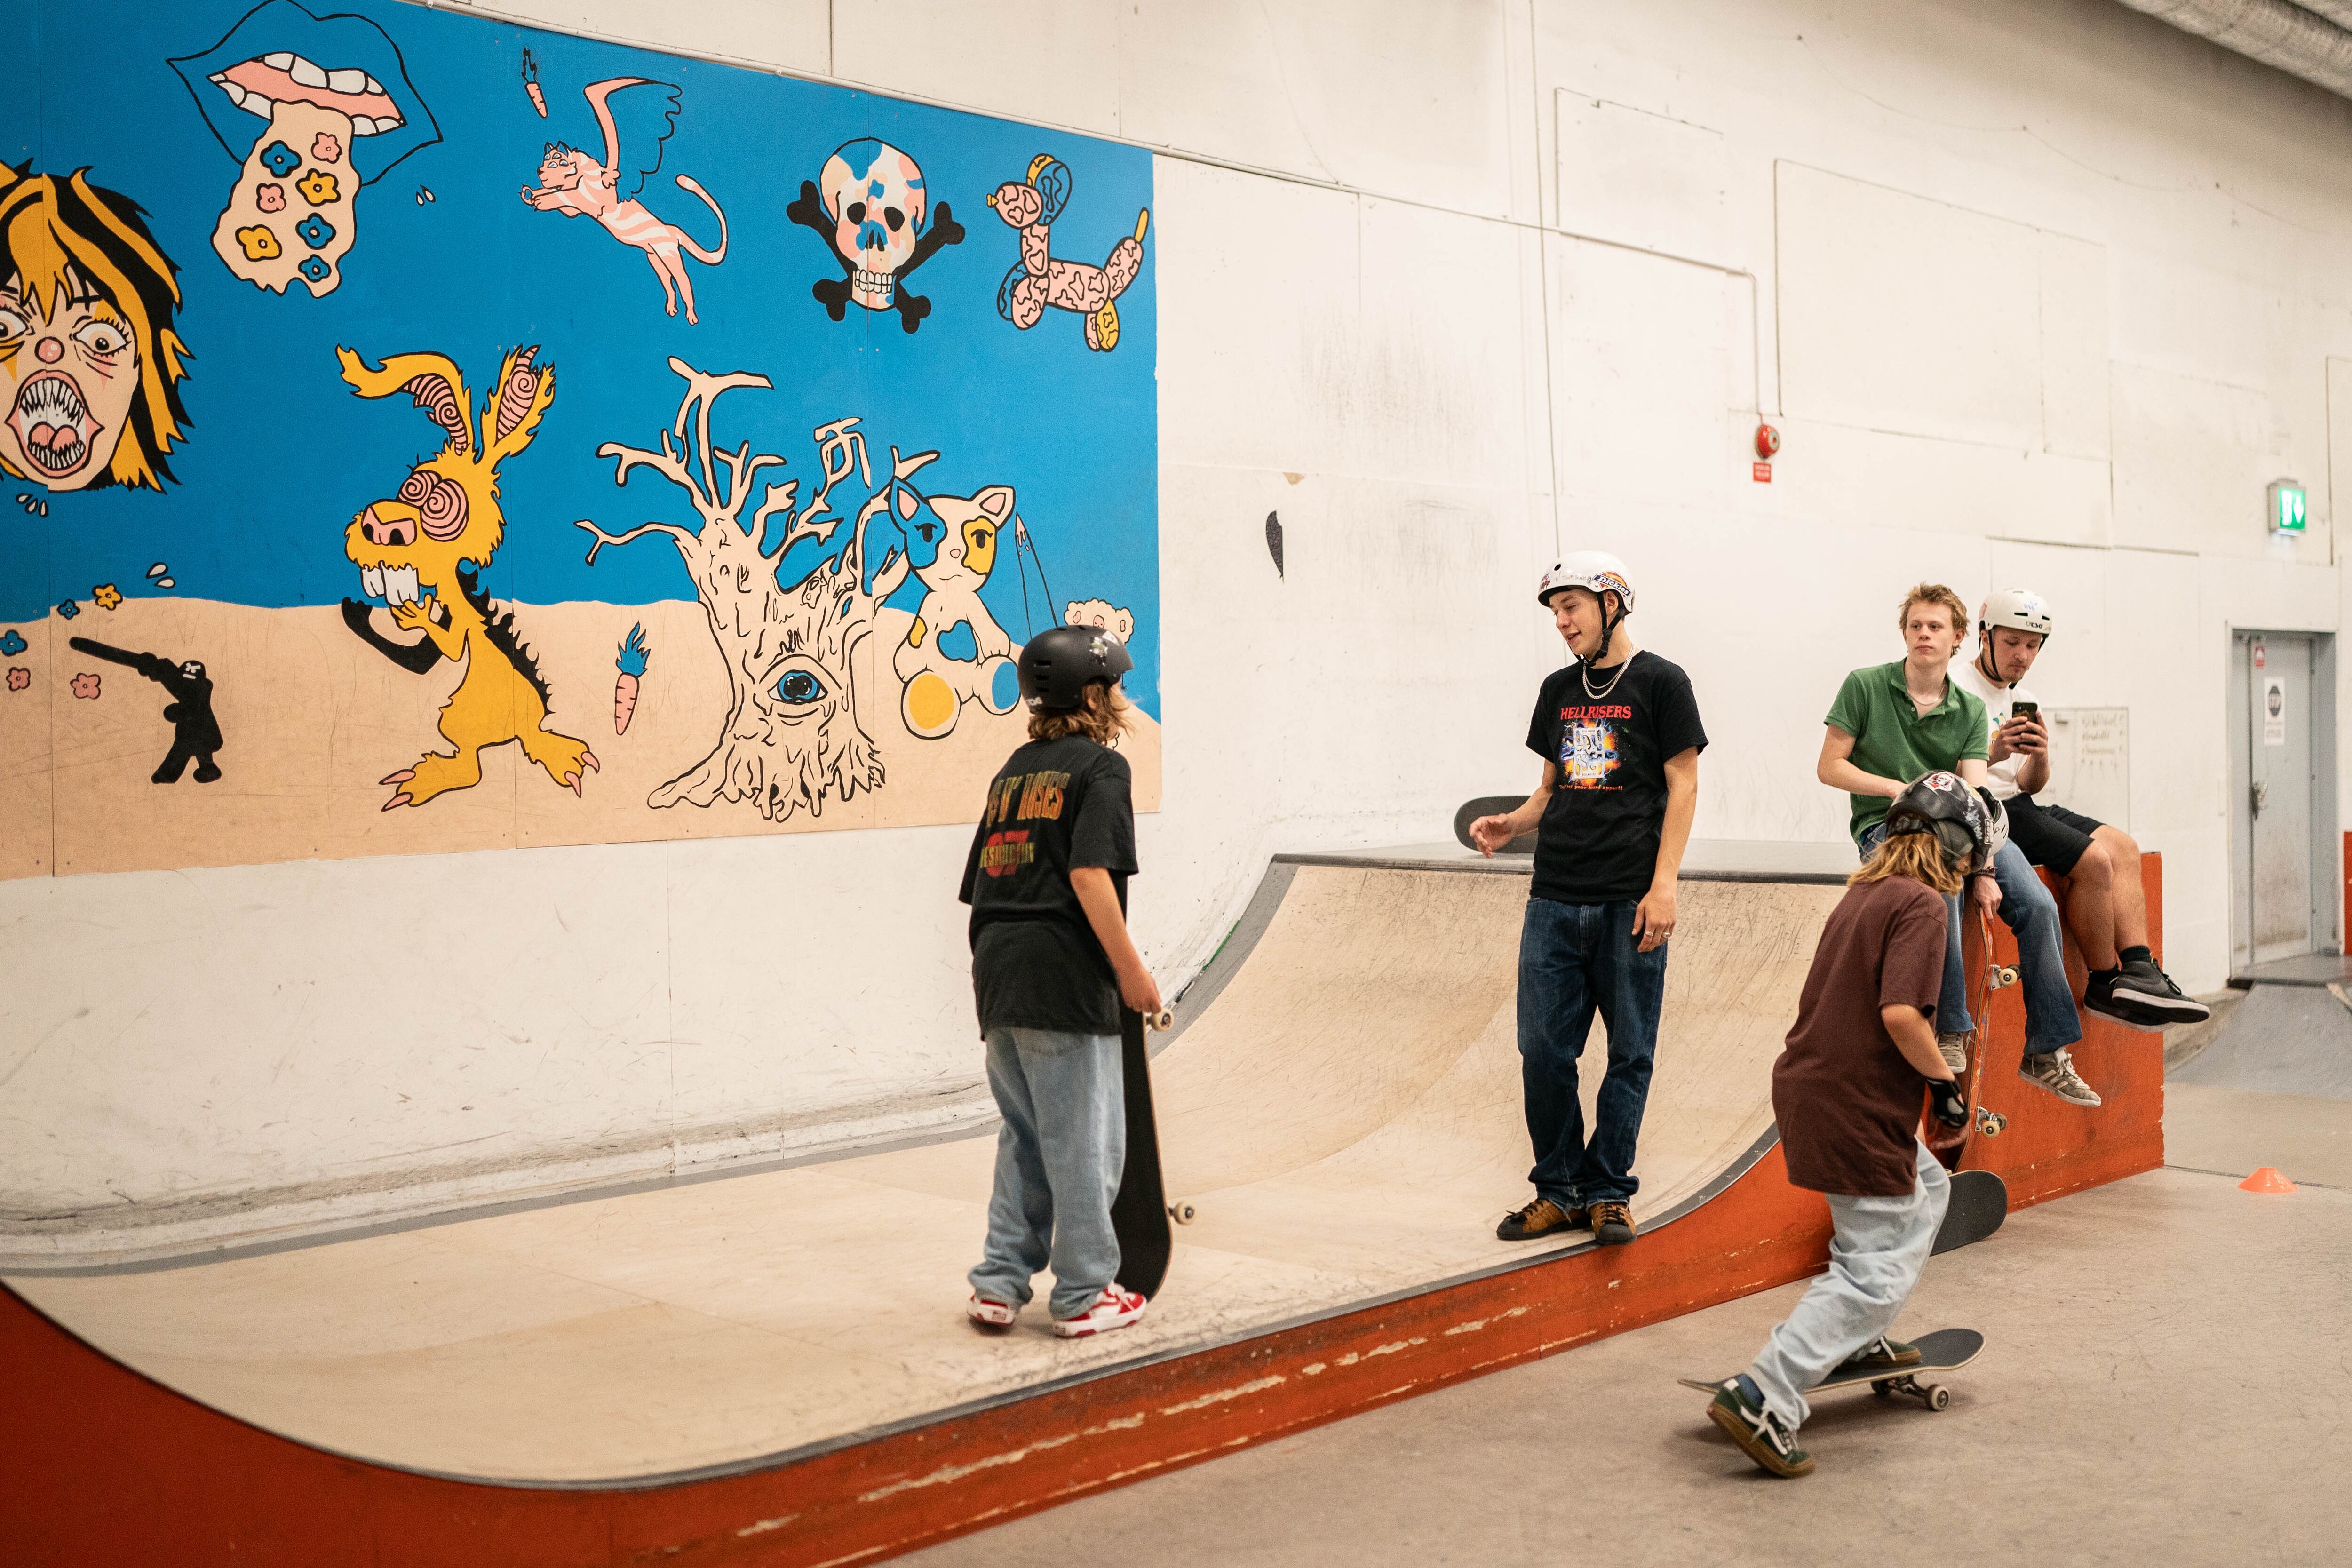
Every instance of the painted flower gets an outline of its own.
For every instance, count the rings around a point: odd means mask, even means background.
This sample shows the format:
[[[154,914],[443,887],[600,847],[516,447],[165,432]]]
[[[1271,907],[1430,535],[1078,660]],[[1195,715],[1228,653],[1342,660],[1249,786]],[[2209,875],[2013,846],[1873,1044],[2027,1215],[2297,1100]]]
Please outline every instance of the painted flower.
[[[334,175],[320,169],[311,169],[298,184],[297,187],[306,201],[312,206],[325,205],[337,200],[339,193],[337,179]]]
[[[100,607],[110,611],[116,609],[123,601],[123,596],[112,583],[96,585],[92,592],[93,602]]]
[[[25,651],[27,644],[17,631],[11,629],[0,637],[0,656],[16,656]]]
[[[74,600],[68,599],[59,603],[56,607],[56,612],[61,618],[71,619],[78,616],[79,612],[79,606]]]
[[[332,270],[330,265],[320,258],[312,257],[304,260],[297,269],[312,283],[324,282]]]
[[[321,132],[315,136],[310,151],[311,158],[318,163],[330,163],[339,161],[341,156],[341,146],[338,138],[331,133]]]
[[[101,677],[96,672],[81,672],[73,677],[70,684],[72,692],[76,698],[85,700],[97,700],[100,695]]]
[[[281,254],[280,245],[272,232],[265,226],[255,226],[237,229],[236,237],[248,261],[260,261],[274,258]]]
[[[256,187],[256,204],[258,210],[266,214],[277,213],[283,210],[286,205],[284,189],[282,185],[273,183],[264,183]]]
[[[273,142],[260,155],[261,163],[276,176],[282,179],[292,174],[301,163],[301,159],[281,140]]]
[[[295,227],[298,235],[312,250],[323,248],[334,236],[334,228],[315,212]]]
[[[28,688],[30,683],[30,671],[23,667],[11,667],[7,672],[7,688],[13,691],[20,691]]]

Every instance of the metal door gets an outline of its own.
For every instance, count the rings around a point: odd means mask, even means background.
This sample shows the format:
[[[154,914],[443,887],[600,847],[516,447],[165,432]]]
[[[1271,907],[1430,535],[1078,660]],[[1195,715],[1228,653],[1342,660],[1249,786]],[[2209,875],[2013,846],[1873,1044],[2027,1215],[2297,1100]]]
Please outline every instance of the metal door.
[[[2313,917],[2315,641],[2306,634],[2241,633],[2234,638],[2231,727],[2239,798],[2235,811],[2232,945],[2235,969],[2310,952],[2315,948]]]

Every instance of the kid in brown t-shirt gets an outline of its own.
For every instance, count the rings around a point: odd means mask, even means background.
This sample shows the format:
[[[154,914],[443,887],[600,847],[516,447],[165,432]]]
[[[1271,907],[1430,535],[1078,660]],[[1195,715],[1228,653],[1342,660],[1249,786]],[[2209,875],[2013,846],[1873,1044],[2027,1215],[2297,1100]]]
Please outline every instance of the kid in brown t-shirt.
[[[1801,998],[1799,1018],[1773,1070],[1773,1102],[1790,1183],[1826,1194],[1834,1226],[1829,1265],[1745,1373],[1718,1387],[1709,1415],[1764,1468],[1781,1477],[1809,1474],[1813,1462],[1792,1440],[1810,1410],[1803,1394],[1843,1365],[1895,1368],[1919,1363],[1917,1348],[1885,1337],[1916,1281],[1946,1210],[1949,1188],[1944,1169],[1916,1135],[1925,1079],[1939,1121],[1964,1124],[1966,1106],[1937,1042],[1935,1014],[1942,984],[1948,922],[1946,898],[1994,847],[1991,807],[1949,773],[1929,773],[1913,784],[1888,813],[1888,832],[1827,921]]]

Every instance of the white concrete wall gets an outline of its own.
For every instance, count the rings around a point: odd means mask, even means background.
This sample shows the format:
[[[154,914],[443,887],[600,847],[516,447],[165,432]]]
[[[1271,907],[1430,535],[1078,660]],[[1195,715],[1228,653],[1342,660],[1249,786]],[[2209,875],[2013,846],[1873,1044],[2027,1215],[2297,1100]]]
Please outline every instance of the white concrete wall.
[[[1560,548],[1614,549],[1640,579],[1642,639],[1693,672],[1711,733],[1698,833],[1717,838],[1837,839],[1846,806],[1811,780],[1821,715],[1845,668],[1897,656],[1893,603],[1911,580],[2039,585],[2064,617],[2034,682],[2048,704],[2132,709],[2132,827],[2168,862],[2169,967],[2190,990],[2217,986],[2227,965],[2227,770],[2220,744],[2230,627],[2337,628],[2332,457],[2352,439],[2352,106],[2103,0],[1270,0],[795,1],[507,0],[507,14],[1141,142],[1157,160],[1167,772],[1164,810],[1144,822],[1136,921],[1154,965],[1179,980],[1216,947],[1272,851],[1434,839],[1462,798],[1524,785],[1526,708],[1559,648],[1528,590]],[[0,883],[0,1252],[87,1251],[314,1225],[932,1124],[980,1108],[955,880],[965,833],[929,829]],[[2262,529],[2263,485],[2286,474],[2311,487],[2312,537],[2275,545]],[[1760,409],[1788,437],[1770,486],[1752,482],[1746,447]],[[1285,521],[1288,575],[1274,575],[1261,534],[1269,510]],[[446,920],[404,921],[430,886]]]

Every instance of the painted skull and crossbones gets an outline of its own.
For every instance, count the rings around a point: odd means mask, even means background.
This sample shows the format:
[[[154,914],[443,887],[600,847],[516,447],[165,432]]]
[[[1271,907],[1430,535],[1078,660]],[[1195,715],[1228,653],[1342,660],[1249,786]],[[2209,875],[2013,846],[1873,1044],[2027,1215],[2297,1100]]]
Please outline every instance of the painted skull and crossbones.
[[[816,280],[811,291],[835,322],[843,320],[851,302],[871,311],[898,310],[904,331],[913,333],[932,308],[929,299],[906,291],[903,281],[941,247],[959,243],[965,236],[946,201],[929,202],[921,169],[907,153],[877,139],[862,137],[835,150],[822,167],[819,181],[803,181],[799,195],[785,210],[789,219],[823,236],[840,259],[845,276]]]

